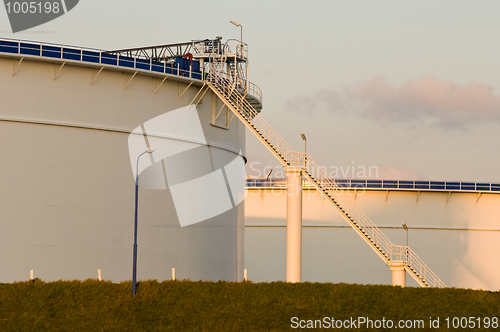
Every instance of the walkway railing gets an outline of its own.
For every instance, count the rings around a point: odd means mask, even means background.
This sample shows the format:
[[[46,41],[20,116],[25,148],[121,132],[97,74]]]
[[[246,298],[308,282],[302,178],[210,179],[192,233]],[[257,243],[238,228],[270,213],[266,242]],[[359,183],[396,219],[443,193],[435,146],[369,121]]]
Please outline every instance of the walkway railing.
[[[55,59],[85,62],[102,65],[122,67],[130,69],[136,69],[185,77],[202,81],[204,73],[201,71],[194,71],[192,68],[186,69],[181,68],[179,64],[153,61],[153,59],[144,59],[140,57],[132,57],[120,56],[120,54],[109,54],[104,51],[86,48],[77,48],[69,46],[40,43],[36,44],[31,42],[18,41],[5,39],[0,39],[0,52],[21,55],[45,57]]]
[[[56,59],[63,62],[67,60],[72,61],[87,62],[97,65],[114,66],[132,69],[150,71],[156,73],[172,75],[203,81],[206,79],[205,68],[201,67],[196,71],[192,66],[189,68],[183,68],[179,64],[150,57],[137,52],[132,55],[129,51],[126,55],[118,53],[112,53],[104,50],[72,46],[60,44],[46,43],[37,42],[4,38],[0,38],[0,53],[15,54],[19,56],[35,56]],[[225,52],[230,52],[229,54],[246,59],[248,55],[247,45],[236,40],[229,40],[225,45]],[[254,97],[262,104],[262,92],[260,88],[249,81],[248,93]],[[212,46],[210,50],[215,49]],[[227,53],[226,54],[225,59],[227,59]]]
[[[489,192],[500,193],[500,184],[490,183],[458,182],[426,181],[409,181],[387,180],[369,180],[347,179],[335,179],[336,182],[339,187],[346,189],[376,189],[399,190],[409,190],[416,191],[420,190],[439,191],[453,191],[476,192]],[[281,187],[286,186],[286,179],[246,179],[246,185],[248,188],[259,187]],[[304,183],[304,187],[313,186],[312,183]]]

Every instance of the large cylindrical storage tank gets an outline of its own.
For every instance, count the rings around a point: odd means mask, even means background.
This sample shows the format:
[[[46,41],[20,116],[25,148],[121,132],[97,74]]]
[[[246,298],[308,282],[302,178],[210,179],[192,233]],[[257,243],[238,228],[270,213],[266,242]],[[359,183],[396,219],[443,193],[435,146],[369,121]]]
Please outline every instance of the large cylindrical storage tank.
[[[211,125],[214,110],[222,107],[221,101],[200,80],[123,67],[89,63],[84,61],[65,61],[34,55],[13,55],[0,52],[0,151],[1,155],[0,194],[1,223],[0,242],[0,282],[27,280],[32,269],[35,277],[46,281],[96,278],[99,268],[103,279],[117,282],[132,279],[132,257],[134,224],[135,162],[140,152],[129,146],[131,132],[158,117],[188,109],[199,121],[193,121],[193,127],[183,127],[187,122],[175,125],[175,117],[165,118],[170,129],[177,127],[177,133],[144,133],[145,142],[154,138],[163,140],[167,147],[177,142],[190,148],[167,156],[160,150],[140,157],[140,170],[151,164],[161,165],[167,173],[169,162],[174,173],[176,167],[182,170],[182,180],[165,173],[156,189],[151,177],[143,179],[147,186],[139,189],[137,279],[170,280],[172,268],[176,269],[176,279],[237,281],[243,278],[243,248],[244,214],[243,205],[233,200],[226,210],[211,214],[203,212],[219,188],[201,185],[182,193],[183,203],[174,200],[170,181],[180,183],[198,179],[211,173],[200,167],[199,154],[208,153],[213,171],[224,167],[216,162],[244,161],[245,127],[235,119],[226,129]],[[178,209],[207,217],[182,228]],[[205,139],[185,139],[183,132],[194,132]],[[226,161],[211,160],[217,155]]]

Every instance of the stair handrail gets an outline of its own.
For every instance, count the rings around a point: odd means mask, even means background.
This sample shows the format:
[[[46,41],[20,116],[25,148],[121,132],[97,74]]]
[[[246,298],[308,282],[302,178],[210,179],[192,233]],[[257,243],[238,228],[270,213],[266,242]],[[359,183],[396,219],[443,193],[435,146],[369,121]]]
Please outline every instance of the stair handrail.
[[[324,190],[333,194],[332,197],[337,200],[343,202],[340,204],[336,204],[344,208],[345,212],[351,216],[358,224],[374,241],[378,243],[380,247],[384,252],[388,252],[392,243],[368,217],[355,205],[354,201],[347,196],[347,192],[337,184],[335,180],[328,176],[322,167],[319,166],[313,158],[307,155],[307,161],[305,169],[310,173],[313,178],[317,180],[317,186]]]
[[[447,286],[441,280],[423,261],[411,248],[405,246],[405,251],[406,249],[408,257],[407,266],[407,271],[413,274],[413,271],[409,271],[409,269],[413,269],[420,275],[422,280],[426,282],[430,287],[438,287],[443,288]]]

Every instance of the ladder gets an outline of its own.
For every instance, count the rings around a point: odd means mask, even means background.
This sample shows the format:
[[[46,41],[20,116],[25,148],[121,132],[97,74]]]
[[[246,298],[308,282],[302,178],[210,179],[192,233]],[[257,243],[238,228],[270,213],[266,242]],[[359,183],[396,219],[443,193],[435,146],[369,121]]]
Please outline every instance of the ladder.
[[[309,155],[301,152],[294,151],[249,102],[238,87],[236,82],[232,80],[231,74],[226,72],[222,61],[225,59],[223,55],[220,60],[214,62],[210,68],[206,80],[209,87],[224,103],[234,114],[271,152],[284,166],[301,166],[305,176],[313,185],[340,213],[347,222],[387,265],[395,261],[402,261],[407,272],[423,287],[438,287],[442,288],[447,287],[439,278],[408,246],[395,246],[353,202],[338,185]]]

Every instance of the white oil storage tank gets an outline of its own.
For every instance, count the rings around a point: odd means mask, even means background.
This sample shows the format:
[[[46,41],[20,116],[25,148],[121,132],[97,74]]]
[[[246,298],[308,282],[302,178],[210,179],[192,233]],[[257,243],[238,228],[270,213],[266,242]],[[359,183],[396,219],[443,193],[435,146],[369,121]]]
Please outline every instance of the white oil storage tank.
[[[226,53],[231,42],[242,50],[234,59],[236,65],[226,65],[236,89],[248,90],[246,45],[238,41],[223,42],[217,39],[114,51],[106,51],[34,42],[0,39],[0,134],[1,142],[0,207],[2,211],[0,241],[1,256],[0,283],[27,280],[32,269],[34,277],[47,281],[96,278],[99,268],[103,279],[118,282],[132,278],[132,252],[134,236],[135,190],[136,168],[139,172],[137,233],[138,251],[137,279],[169,280],[174,267],[177,279],[239,281],[243,279],[244,211],[243,207],[245,148],[245,126],[239,121],[232,121],[230,112],[207,84],[207,73],[215,66],[229,61]],[[247,96],[260,110],[262,106],[260,91]],[[141,156],[137,167],[137,159],[147,148],[156,150]],[[252,85],[252,92],[259,89]]]

